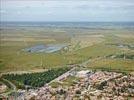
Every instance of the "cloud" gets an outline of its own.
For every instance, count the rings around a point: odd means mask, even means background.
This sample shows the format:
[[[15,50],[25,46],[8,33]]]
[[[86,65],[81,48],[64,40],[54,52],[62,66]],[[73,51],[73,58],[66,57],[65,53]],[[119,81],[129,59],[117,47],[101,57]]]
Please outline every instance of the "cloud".
[[[2,14],[4,14],[8,11],[4,10],[0,10],[1,15]]]
[[[15,0],[1,0],[2,2],[1,13],[3,17],[3,20],[8,20],[6,19],[13,20],[17,20],[15,19],[24,20],[47,20],[45,21],[52,20],[61,20],[61,19],[66,21],[67,20],[76,20],[80,19],[89,20],[91,19],[94,20],[98,19],[103,20],[107,19],[111,20],[115,20],[126,19],[130,20],[134,19],[131,17],[134,16],[134,10],[133,12],[134,6],[134,1],[132,0],[76,0],[65,0],[37,0],[19,0],[21,1]]]

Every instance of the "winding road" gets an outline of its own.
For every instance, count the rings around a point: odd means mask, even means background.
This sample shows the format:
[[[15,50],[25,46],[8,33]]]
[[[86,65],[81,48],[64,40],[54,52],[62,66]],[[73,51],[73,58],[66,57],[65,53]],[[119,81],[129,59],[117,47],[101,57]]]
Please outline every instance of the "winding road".
[[[2,96],[6,98],[7,96],[8,98],[8,94],[12,93],[10,92],[15,92],[17,90],[15,85],[11,82],[9,80],[5,79],[2,78],[2,79],[5,84],[7,83],[8,84],[10,85],[11,90],[8,91],[8,92],[0,94],[0,96]],[[6,82],[6,83],[5,83],[5,82]]]

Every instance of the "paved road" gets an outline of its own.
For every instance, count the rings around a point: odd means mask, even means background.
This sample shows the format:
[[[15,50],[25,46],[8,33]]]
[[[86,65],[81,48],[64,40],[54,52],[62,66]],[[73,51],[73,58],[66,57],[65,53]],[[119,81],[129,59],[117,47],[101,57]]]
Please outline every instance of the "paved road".
[[[104,58],[106,57],[97,57],[99,58],[90,59],[80,64],[77,64],[81,66],[86,66],[89,62],[99,60]]]
[[[16,87],[13,83],[6,79],[2,79],[9,84],[10,84],[10,85],[12,89],[12,90],[16,91]]]
[[[9,91],[5,93],[0,94],[1,95],[4,97],[7,97],[9,93],[10,95],[11,92],[15,92],[16,90],[16,86],[11,82],[6,79],[1,79],[6,82],[7,82],[10,86],[12,90]]]
[[[72,69],[71,69],[65,73],[58,77],[46,84],[47,85],[48,85],[55,81],[59,81],[65,78],[70,75],[71,72],[75,70],[76,66],[79,66],[77,65],[81,66],[85,66],[91,61],[99,60],[105,57],[97,57],[99,58],[91,59],[90,59],[80,64],[75,65],[71,65]],[[70,67],[69,64],[68,67]]]

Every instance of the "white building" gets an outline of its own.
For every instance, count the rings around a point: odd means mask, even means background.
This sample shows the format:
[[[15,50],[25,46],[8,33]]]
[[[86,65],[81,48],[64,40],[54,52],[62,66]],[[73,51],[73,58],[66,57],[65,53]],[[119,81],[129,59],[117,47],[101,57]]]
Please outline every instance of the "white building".
[[[78,72],[77,72],[76,76],[79,77],[83,78],[81,77],[87,77],[87,75],[91,72],[88,70],[83,70]]]

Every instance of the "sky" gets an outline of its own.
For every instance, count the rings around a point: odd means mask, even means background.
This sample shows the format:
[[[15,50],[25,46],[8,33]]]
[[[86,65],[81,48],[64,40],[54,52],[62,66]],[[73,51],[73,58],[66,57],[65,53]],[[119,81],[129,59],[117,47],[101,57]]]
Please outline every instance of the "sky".
[[[3,21],[57,21],[72,22],[70,21],[77,22],[82,21],[99,22],[106,21],[110,22],[115,21],[134,21],[134,0],[0,0],[1,4],[0,11],[0,20]]]

